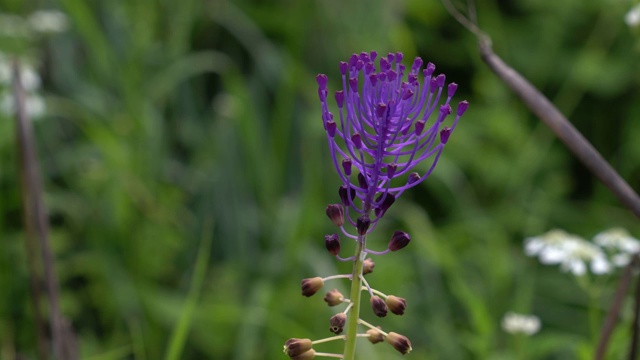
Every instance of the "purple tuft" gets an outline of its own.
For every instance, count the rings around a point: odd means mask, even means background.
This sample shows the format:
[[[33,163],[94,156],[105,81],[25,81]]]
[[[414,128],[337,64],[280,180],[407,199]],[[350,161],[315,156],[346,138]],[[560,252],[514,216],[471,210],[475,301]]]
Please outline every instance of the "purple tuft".
[[[450,83],[448,86],[448,90],[447,95],[448,97],[452,97],[455,93],[457,89],[458,85],[455,83]]]
[[[395,57],[395,59],[396,63],[400,63],[402,60],[404,56],[402,52],[396,52]]]
[[[425,77],[430,77],[433,73],[434,72],[436,67],[435,66],[433,63],[429,62],[426,67],[423,71]]]
[[[412,73],[417,73],[422,65],[423,65],[423,61],[420,57],[416,57],[412,65]]]
[[[343,107],[344,99],[344,91],[342,90],[338,91],[337,90],[335,94],[335,98],[338,108],[342,109],[341,108]]]
[[[385,115],[387,109],[387,105],[383,103],[379,103],[376,107],[376,116],[380,119],[382,119]]]
[[[447,127],[444,127],[440,132],[440,139],[442,144],[446,144],[450,136],[451,132],[451,128]]]
[[[354,54],[350,56],[349,63],[349,67],[351,68],[355,67],[358,60],[358,55]]]
[[[358,91],[358,79],[357,77],[353,77],[349,79],[349,84],[351,92],[357,93]]]
[[[443,74],[439,74],[436,78],[437,82],[437,86],[439,87],[443,87],[445,83],[446,79],[446,76]]]
[[[372,62],[376,60],[378,54],[377,51],[370,51],[370,55],[371,59]]]
[[[340,72],[342,75],[346,75],[348,68],[348,64],[345,62],[340,62],[339,66],[340,70]]]
[[[320,89],[326,89],[328,81],[328,79],[327,75],[323,74],[318,74],[316,77],[316,79]]]
[[[425,122],[424,120],[420,120],[415,123],[415,134],[419,136],[423,131],[425,127]]]
[[[417,172],[412,172],[411,174],[410,172],[407,182],[407,184],[412,184],[420,180],[421,177],[420,176]]]
[[[337,125],[336,124],[333,120],[330,120],[326,122],[326,130],[328,134],[331,138],[334,138],[336,133],[336,129]]]
[[[457,112],[457,116],[462,116],[467,109],[469,105],[467,101],[465,100],[458,104]]]
[[[356,149],[361,149],[362,147],[362,142],[361,135],[358,133],[352,135],[351,140],[353,143]]]
[[[394,176],[397,169],[397,164],[395,163],[391,163],[386,166],[387,173],[387,177],[391,180]]]
[[[352,161],[350,158],[346,158],[342,160],[342,165],[344,172],[346,176],[350,176],[352,172]]]

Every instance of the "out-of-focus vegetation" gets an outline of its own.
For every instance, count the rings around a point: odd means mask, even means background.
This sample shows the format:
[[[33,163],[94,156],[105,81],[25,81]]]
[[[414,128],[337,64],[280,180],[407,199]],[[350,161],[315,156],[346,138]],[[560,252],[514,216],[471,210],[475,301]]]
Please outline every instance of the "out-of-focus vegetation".
[[[59,8],[69,17],[67,31],[35,39],[0,33],[0,51],[29,60],[39,72],[47,111],[35,124],[62,298],[61,310],[74,323],[82,359],[284,359],[281,346],[288,337],[315,338],[328,337],[328,319],[333,313],[319,297],[300,297],[299,279],[349,271],[349,264],[339,264],[325,252],[322,236],[335,230],[324,214],[325,204],[338,202],[339,178],[333,173],[320,116],[314,75],[328,73],[332,91],[339,88],[338,62],[360,51],[403,51],[406,60],[420,55],[460,85],[455,102],[466,99],[471,103],[430,180],[406,193],[389,211],[369,243],[383,248],[394,229],[405,229],[413,238],[406,250],[379,258],[369,279],[377,288],[408,299],[406,315],[375,320],[387,329],[409,336],[414,346],[411,359],[589,359],[619,274],[581,279],[540,264],[522,253],[522,239],[557,227],[587,237],[615,225],[639,234],[638,220],[619,204],[480,61],[474,38],[449,16],[438,1],[227,1],[217,0],[43,1],[2,0],[2,13],[26,17],[38,9]],[[638,38],[623,21],[631,1],[522,0],[477,2],[478,23],[492,36],[496,52],[543,91],[637,190],[640,179],[640,84]],[[0,357],[36,359],[35,330],[28,283],[14,122],[7,114],[0,115]],[[536,314],[542,321],[542,331],[530,337],[514,337],[500,329],[500,319],[509,311]],[[622,358],[630,335],[630,307],[614,335],[609,359]],[[361,342],[360,359],[401,359],[389,345]],[[320,349],[339,352],[341,343]],[[334,283],[346,294],[346,284]],[[367,308],[363,318],[374,320]]]

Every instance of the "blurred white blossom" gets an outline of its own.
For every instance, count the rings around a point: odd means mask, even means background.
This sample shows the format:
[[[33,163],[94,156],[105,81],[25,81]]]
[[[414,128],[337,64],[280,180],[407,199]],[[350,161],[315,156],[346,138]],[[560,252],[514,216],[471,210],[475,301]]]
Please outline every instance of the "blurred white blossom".
[[[67,17],[63,12],[56,10],[41,10],[33,13],[29,16],[27,20],[30,27],[35,32],[48,34],[65,32],[68,27],[68,21]]]
[[[15,38],[28,38],[30,35],[30,31],[29,27],[24,18],[20,16],[11,14],[0,13],[0,36]]]
[[[640,3],[629,10],[625,16],[625,22],[628,26],[632,27],[636,27],[640,26]]]
[[[626,266],[629,262],[633,254],[640,252],[640,241],[629,234],[627,230],[620,228],[613,228],[597,234],[594,238],[594,243],[595,243],[611,253],[612,253],[612,263],[617,266]]]
[[[27,93],[25,96],[25,102],[24,102],[26,114],[32,119],[37,119],[41,117],[45,114],[46,110],[46,106],[43,98],[37,94]],[[12,93],[4,92],[0,98],[0,111],[5,114],[9,116],[15,115],[15,98]]]
[[[506,332],[512,334],[523,334],[529,336],[533,335],[539,331],[541,327],[541,323],[538,317],[534,315],[529,315],[519,314],[512,312],[508,312],[503,316],[501,323],[502,329]]]
[[[602,274],[611,272],[612,268],[603,250],[597,246],[575,235],[569,234],[562,230],[552,230],[542,235],[525,239],[525,254],[529,256],[537,256],[541,263],[548,265],[560,264],[562,270],[570,272],[577,276],[581,276],[585,274],[588,268],[595,274]]]

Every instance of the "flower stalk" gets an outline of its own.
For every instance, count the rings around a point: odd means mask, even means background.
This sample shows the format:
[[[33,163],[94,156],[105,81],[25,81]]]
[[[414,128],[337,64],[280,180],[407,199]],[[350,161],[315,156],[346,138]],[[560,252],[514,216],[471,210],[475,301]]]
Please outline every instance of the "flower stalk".
[[[357,334],[357,327],[360,314],[360,308],[362,292],[361,290],[362,284],[362,276],[363,264],[366,254],[364,251],[366,247],[366,235],[360,235],[356,244],[355,259],[353,267],[350,299],[352,307],[348,319],[343,358],[345,360],[355,360],[355,354]]]

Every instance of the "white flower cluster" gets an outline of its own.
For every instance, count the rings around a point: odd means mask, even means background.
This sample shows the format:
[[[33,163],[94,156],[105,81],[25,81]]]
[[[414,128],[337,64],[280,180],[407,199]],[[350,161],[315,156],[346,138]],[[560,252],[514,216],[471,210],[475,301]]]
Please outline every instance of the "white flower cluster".
[[[28,116],[32,119],[36,119],[41,117],[45,114],[46,106],[44,100],[38,93],[41,82],[40,76],[36,71],[33,66],[27,63],[21,63],[21,71],[20,76],[22,84],[25,90],[25,108]],[[12,92],[12,70],[11,59],[6,55],[0,53],[0,112],[8,116],[14,116],[15,112],[15,98]]]
[[[578,236],[570,234],[562,230],[552,230],[542,235],[525,239],[524,250],[527,256],[538,257],[541,263],[547,265],[560,265],[563,271],[568,271],[577,276],[585,275],[589,268],[593,274],[601,274],[610,273],[615,266],[625,266],[629,261],[632,255],[640,250],[640,241],[630,236],[626,230],[615,228],[600,233],[595,236],[592,243]]]
[[[510,334],[523,334],[529,336],[533,335],[539,331],[541,327],[541,323],[538,317],[534,315],[529,315],[519,314],[512,312],[508,312],[503,316],[501,323],[502,329],[506,332]]]
[[[626,24],[630,27],[635,28],[640,26],[640,4],[638,4],[628,11],[626,15],[625,16],[625,20]]]
[[[35,12],[28,16],[24,17],[12,14],[0,13],[0,36],[15,38],[30,38],[39,34],[52,34],[64,32],[68,29],[68,18],[63,12],[56,10],[41,10]]]

